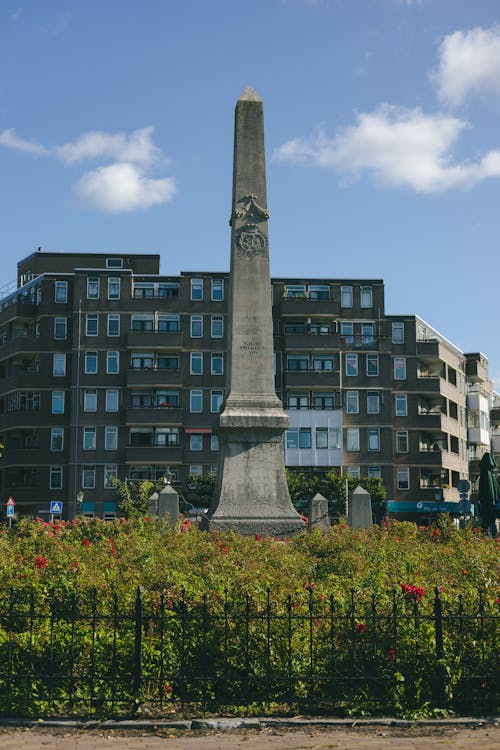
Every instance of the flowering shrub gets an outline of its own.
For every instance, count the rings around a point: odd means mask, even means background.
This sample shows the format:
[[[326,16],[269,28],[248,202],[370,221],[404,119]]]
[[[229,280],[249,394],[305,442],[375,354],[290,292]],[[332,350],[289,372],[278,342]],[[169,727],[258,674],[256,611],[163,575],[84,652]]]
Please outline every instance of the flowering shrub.
[[[194,696],[215,700],[217,684],[195,682],[190,695],[184,682],[176,682],[175,669],[195,671],[199,663],[230,676],[234,696],[253,689],[255,701],[264,702],[268,670],[285,675],[312,675],[322,665],[341,676],[354,666],[358,675],[375,673],[385,688],[367,692],[351,680],[344,694],[338,683],[332,693],[336,712],[424,711],[443,703],[460,707],[461,694],[481,699],[481,682],[463,684],[465,671],[477,674],[477,658],[483,659],[485,675],[494,663],[494,640],[499,604],[498,543],[480,533],[449,528],[421,529],[412,524],[387,521],[369,532],[355,531],[341,523],[325,532],[305,531],[285,540],[259,534],[246,538],[232,532],[213,534],[200,532],[196,524],[181,520],[175,530],[155,518],[107,521],[80,519],[69,522],[22,521],[13,529],[0,528],[0,664],[29,657],[29,666],[56,663],[61,674],[74,673],[68,657],[81,649],[81,674],[89,674],[88,656],[95,642],[103,671],[112,667],[134,700],[129,676],[135,637],[133,618],[137,587],[141,586],[144,609],[143,667],[153,675],[159,664],[168,663],[173,671],[158,676],[163,699],[188,701]],[[434,622],[436,589],[443,606],[454,613],[446,622],[442,644],[437,648]],[[428,685],[438,666],[446,675],[446,697],[433,704]],[[313,687],[297,678],[293,701],[308,701]],[[481,611],[481,637],[469,610]],[[291,702],[290,696],[276,689],[282,704]],[[46,614],[35,619],[29,614],[35,606]],[[329,695],[328,686],[320,679],[321,696]],[[102,681],[103,692],[111,685],[109,676]],[[468,652],[464,645],[468,637],[475,646]],[[240,670],[246,652],[249,660],[244,672]],[[18,707],[11,685],[12,711]],[[75,612],[84,619],[71,625]],[[0,701],[4,690],[0,665]],[[31,695],[44,692],[40,686]]]

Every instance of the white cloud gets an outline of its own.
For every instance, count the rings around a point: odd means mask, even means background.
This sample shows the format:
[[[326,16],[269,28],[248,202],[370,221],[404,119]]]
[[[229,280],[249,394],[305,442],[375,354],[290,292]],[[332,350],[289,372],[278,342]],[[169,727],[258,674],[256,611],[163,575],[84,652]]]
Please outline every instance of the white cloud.
[[[0,132],[0,145],[17,150],[18,150],[35,155],[47,155],[50,151],[37,141],[31,141],[19,138],[16,134],[14,128],[10,128]]]
[[[74,163],[87,159],[108,158],[120,161],[135,163],[147,166],[160,159],[161,151],[152,141],[153,125],[134,131],[130,134],[122,133],[108,133],[100,131],[91,131],[83,134],[76,140],[55,148],[55,152],[59,158],[68,163]]]
[[[356,123],[329,139],[321,130],[311,139],[294,138],[274,151],[274,159],[309,166],[332,168],[353,177],[366,173],[382,184],[409,187],[420,193],[431,193],[458,187],[469,187],[487,178],[500,176],[500,151],[490,151],[477,163],[453,163],[451,151],[461,132],[469,125],[464,120],[440,114],[428,115],[417,109],[410,109],[384,104],[372,112],[358,114]]]
[[[457,105],[463,102],[468,95],[476,93],[487,93],[500,94],[500,25],[496,25],[488,29],[477,27],[467,31],[457,31],[445,37],[440,46],[439,53],[440,58],[437,71],[431,75],[437,84],[441,100],[452,105]]]
[[[129,133],[110,133],[95,131],[84,133],[72,142],[49,148],[35,141],[24,140],[18,137],[12,128],[0,132],[0,145],[33,155],[50,156],[71,165],[88,160],[103,160],[115,162],[106,166],[101,166],[82,175],[73,188],[84,205],[112,213],[116,213],[144,209],[170,201],[176,193],[175,180],[170,177],[157,178],[151,176],[152,168],[160,164],[164,166],[167,161],[152,139],[153,127],[149,126]]]
[[[117,163],[109,166],[99,168],[84,174],[74,187],[75,191],[81,200],[86,206],[103,210],[110,213],[117,213],[149,208],[170,201],[175,193],[175,183],[172,178],[154,179],[146,177],[138,167],[129,163]]]

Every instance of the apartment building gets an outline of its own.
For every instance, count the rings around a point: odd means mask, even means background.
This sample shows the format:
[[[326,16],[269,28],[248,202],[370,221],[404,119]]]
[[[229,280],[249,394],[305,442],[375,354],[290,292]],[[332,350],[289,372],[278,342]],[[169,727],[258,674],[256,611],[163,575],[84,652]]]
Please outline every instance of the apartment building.
[[[19,262],[16,288],[0,300],[0,440],[4,447],[0,463],[1,497],[14,497],[18,515],[48,513],[50,501],[61,501],[65,518],[82,512],[106,518],[113,517],[118,506],[112,479],[161,479],[168,471],[181,486],[191,477],[217,471],[218,443],[215,427],[225,391],[228,274],[204,272],[161,275],[159,255],[36,252]],[[457,481],[470,476],[469,462],[490,447],[482,425],[482,394],[477,398],[478,428],[468,423],[476,409],[475,386],[491,395],[485,356],[465,354],[416,315],[386,315],[382,279],[312,279],[278,278],[272,280],[276,389],[291,420],[284,446],[286,465],[297,470],[346,472],[353,476],[382,477],[396,515],[417,518],[430,503],[458,501]]]

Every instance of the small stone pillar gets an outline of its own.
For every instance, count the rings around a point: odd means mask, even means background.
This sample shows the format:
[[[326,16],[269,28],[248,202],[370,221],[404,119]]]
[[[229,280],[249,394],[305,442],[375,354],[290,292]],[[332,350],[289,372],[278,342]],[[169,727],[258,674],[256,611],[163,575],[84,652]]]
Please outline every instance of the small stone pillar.
[[[309,529],[326,529],[330,527],[330,521],[328,511],[328,501],[322,494],[318,493],[309,501]]]
[[[371,497],[368,491],[358,485],[353,492],[349,502],[347,520],[349,526],[353,529],[371,529],[373,525],[371,502]]]
[[[150,497],[148,501],[147,510],[148,514],[157,516],[158,518],[168,520],[170,526],[174,527],[178,521],[179,515],[179,497],[177,491],[173,488],[171,484],[167,482],[160,493],[154,492]]]

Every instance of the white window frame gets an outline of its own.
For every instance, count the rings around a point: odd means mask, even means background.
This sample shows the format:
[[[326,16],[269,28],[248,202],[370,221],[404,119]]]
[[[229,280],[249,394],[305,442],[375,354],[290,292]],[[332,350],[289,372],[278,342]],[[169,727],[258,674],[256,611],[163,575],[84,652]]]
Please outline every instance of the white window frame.
[[[87,299],[99,299],[100,293],[100,281],[99,277],[87,277]],[[95,287],[97,292],[96,294],[91,294],[91,287]]]
[[[353,308],[353,287],[349,285],[342,285],[341,288],[341,308]]]
[[[359,373],[359,359],[357,353],[348,352],[345,356],[345,373],[346,377],[357,377]],[[355,372],[348,372],[348,361],[351,360],[354,366]]]
[[[83,411],[89,413],[97,412],[97,407],[98,393],[97,389],[84,389]],[[88,408],[89,403],[89,399],[95,397],[95,408]]]
[[[119,374],[119,367],[120,367],[119,363],[120,351],[110,350],[106,352],[106,374]],[[117,364],[110,366],[110,362],[114,362]]]
[[[407,375],[406,362],[406,357],[395,357],[393,362],[393,366],[394,370],[393,371],[395,380],[406,380]],[[398,366],[402,367],[403,375],[397,375]]]
[[[190,338],[199,338],[203,337],[203,315],[190,315]],[[195,325],[197,329],[198,324],[200,332],[198,333],[194,333]]]
[[[99,315],[96,313],[87,313],[85,323],[85,335],[89,337],[93,337],[98,336],[99,330]]]
[[[360,307],[364,309],[371,309],[373,306],[373,286],[360,286]]]
[[[63,466],[49,466],[49,489],[54,490],[61,490],[63,487]],[[58,481],[54,481],[56,477],[60,477]]]
[[[211,375],[222,376],[224,373],[224,354],[221,352],[211,352]],[[214,363],[220,360],[220,372],[214,367]]]
[[[409,434],[407,430],[396,430],[396,454],[405,454],[409,452]],[[400,445],[401,445],[400,441],[403,441],[401,449]]]
[[[410,477],[409,466],[397,466],[397,486],[398,490],[405,491],[410,490]]]
[[[119,406],[120,396],[119,389],[115,388],[107,388],[105,394],[105,411],[108,413],[115,413],[119,411]],[[116,399],[116,408],[110,408],[110,405],[112,405],[112,399]]]
[[[360,429],[356,427],[346,428],[346,450],[350,452],[359,452],[360,448],[359,430]]]
[[[192,278],[190,281],[190,299],[193,301],[202,301],[204,297],[203,280],[202,278]],[[200,290],[200,296],[195,292],[196,288]]]
[[[219,413],[224,399],[224,391],[221,389],[212,389],[210,395],[210,407],[211,413]],[[214,399],[220,400],[218,408],[214,408],[214,403],[216,403]]]
[[[119,300],[121,297],[121,277],[113,277],[109,276],[107,283],[107,300]]]
[[[355,414],[359,413],[359,390],[349,390],[351,389],[345,391],[345,413],[350,414]]]
[[[64,414],[65,410],[65,391],[61,390],[52,390],[51,407],[51,414]],[[59,399],[62,404],[62,410],[55,410],[54,407],[55,404]]]
[[[380,391],[367,391],[366,398],[367,396],[367,407],[366,405],[367,414],[380,414]],[[376,400],[376,409],[370,408],[370,399]]]
[[[373,428],[367,428],[367,450],[370,452],[379,452],[381,449],[381,437],[380,428]]]
[[[54,290],[54,299],[55,303],[60,304],[66,304],[68,301],[68,282],[66,281],[56,280]]]
[[[82,434],[82,450],[87,451],[95,451],[97,444],[97,430],[95,426],[84,426]],[[88,446],[90,441],[90,447]]]
[[[203,352],[190,352],[190,375],[203,375]]]
[[[191,433],[190,436],[189,451],[203,451],[203,437],[202,433]]]
[[[405,337],[404,322],[402,321],[392,321],[392,344],[404,344]],[[396,332],[400,331],[401,336]]]
[[[211,301],[224,301],[224,279],[211,279]],[[220,289],[220,295],[215,293],[217,289]]]
[[[54,317],[54,323],[53,336],[54,340],[67,340],[67,317]],[[62,327],[64,331],[64,336],[57,335],[57,331],[58,327]]]
[[[104,437],[104,451],[114,451],[118,449],[118,426],[105,426]]]
[[[98,374],[98,351],[85,351],[84,356],[84,370],[85,374],[94,375]],[[94,354],[95,356],[95,370],[89,369],[89,362],[94,360]]]
[[[406,393],[395,393],[395,416],[400,417],[404,417],[408,416],[408,399]],[[404,407],[402,410],[398,405],[398,400],[401,400]]]
[[[115,485],[109,481],[112,476],[116,480],[118,476],[118,464],[104,464],[103,481],[103,489],[107,490],[111,490],[115,489]]]
[[[62,353],[58,352],[53,354],[53,377],[66,377],[66,353]]]
[[[52,427],[50,435],[50,452],[62,452],[64,449],[64,427]],[[55,442],[59,437],[61,442],[61,447],[54,447]]]
[[[107,314],[107,336],[111,337],[120,335],[121,322],[120,319],[120,314],[112,313]],[[117,328],[116,332],[111,332],[111,323],[117,323]]]
[[[224,317],[221,315],[211,315],[211,338],[223,338],[224,334]]]
[[[82,467],[82,489],[94,489],[96,480],[96,468],[95,464],[83,464]],[[90,482],[87,480],[90,479]]]
[[[379,354],[368,353],[364,356],[366,356],[366,373],[368,377],[379,377]],[[374,372],[369,372],[369,365],[370,361],[374,366]]]
[[[190,389],[190,413],[203,413],[203,390],[199,389]],[[200,408],[193,408],[196,404],[199,398]]]

